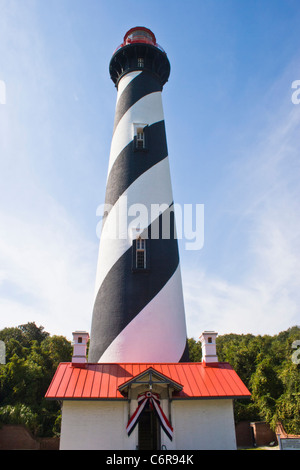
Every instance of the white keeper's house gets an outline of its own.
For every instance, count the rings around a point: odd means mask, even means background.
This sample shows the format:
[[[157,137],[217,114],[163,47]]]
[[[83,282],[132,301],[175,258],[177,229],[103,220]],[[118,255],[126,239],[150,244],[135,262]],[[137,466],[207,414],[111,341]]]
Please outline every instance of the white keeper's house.
[[[47,398],[62,401],[62,423],[60,449],[65,450],[79,449],[92,450],[102,449],[109,450],[153,450],[157,449],[180,450],[236,450],[235,426],[233,412],[233,400],[239,398],[250,398],[249,391],[228,363],[217,362],[215,341],[216,332],[204,332],[201,337],[203,356],[202,363],[87,363],[83,350],[78,353],[78,348],[86,347],[87,333],[75,332],[73,362],[60,364],[46,395]]]

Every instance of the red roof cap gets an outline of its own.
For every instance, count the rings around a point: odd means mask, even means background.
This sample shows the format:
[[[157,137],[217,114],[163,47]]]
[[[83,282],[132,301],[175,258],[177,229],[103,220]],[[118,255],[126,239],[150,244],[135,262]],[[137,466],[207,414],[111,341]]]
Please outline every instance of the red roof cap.
[[[132,28],[126,33],[124,37],[123,44],[124,45],[132,43],[139,42],[149,43],[153,45],[156,45],[156,38],[154,34],[151,30],[144,27],[135,27],[133,28]]]
[[[164,49],[156,42],[156,38],[153,32],[149,29],[141,26],[131,28],[129,31],[128,30],[124,37],[123,42],[120,46],[119,45],[115,51],[115,52],[121,48],[128,45],[139,43],[144,44],[148,44],[156,47],[165,53]]]

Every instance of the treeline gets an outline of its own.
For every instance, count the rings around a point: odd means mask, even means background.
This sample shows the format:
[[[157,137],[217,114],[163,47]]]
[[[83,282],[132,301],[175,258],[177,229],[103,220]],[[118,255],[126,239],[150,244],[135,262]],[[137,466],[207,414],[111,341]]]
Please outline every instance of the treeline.
[[[235,405],[235,420],[268,421],[274,429],[276,422],[281,421],[287,433],[300,434],[300,363],[300,349],[295,349],[300,343],[300,327],[295,326],[274,336],[262,336],[229,334],[217,337],[217,352],[219,361],[230,363],[252,394],[251,400],[236,400]],[[6,348],[6,365],[0,365],[0,424],[25,424],[35,436],[46,437],[60,435],[61,411],[59,402],[46,400],[44,396],[59,363],[72,361],[72,343],[62,336],[52,336],[34,323],[28,323],[14,328],[6,328],[0,331],[0,340],[4,341]],[[201,361],[201,343],[189,338],[190,361]]]
[[[235,400],[235,418],[236,422],[244,420],[257,421],[267,421],[274,430],[277,422],[281,422],[288,433],[293,434],[300,434],[300,326],[295,326],[274,336],[266,335],[262,336],[231,334],[220,336],[216,338],[218,360],[223,363],[228,361],[251,392],[251,400]],[[189,338],[190,361],[201,361],[201,343]]]
[[[0,340],[4,341],[6,349],[6,365],[0,365],[0,424],[25,424],[35,436],[44,437],[59,436],[61,420],[60,404],[56,401],[45,400],[44,396],[51,382],[59,362],[70,362],[72,355],[72,345],[64,336],[50,336],[42,326],[38,327],[32,322],[12,328],[6,328],[0,331]]]

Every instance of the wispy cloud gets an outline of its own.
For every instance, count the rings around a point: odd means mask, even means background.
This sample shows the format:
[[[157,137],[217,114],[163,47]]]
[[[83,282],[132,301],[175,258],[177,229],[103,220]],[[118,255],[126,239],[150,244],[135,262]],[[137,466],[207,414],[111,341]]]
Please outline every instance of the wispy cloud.
[[[61,201],[48,189],[55,187],[55,177],[61,179],[61,175],[47,174],[47,169],[52,167],[51,163],[57,156],[59,141],[53,141],[53,131],[55,124],[52,97],[49,90],[55,82],[53,72],[44,54],[43,41],[36,23],[34,1],[21,5],[17,2],[3,2],[0,38],[0,55],[4,65],[1,79],[5,80],[7,95],[6,103],[0,107],[0,329],[32,321],[42,325],[52,334],[63,334],[70,337],[73,328],[90,328],[96,264],[97,243],[83,233],[79,222],[65,207],[65,201]]]
[[[69,197],[76,185],[64,193],[62,189],[64,178],[68,171],[78,172],[84,167],[74,161],[78,145],[85,146],[81,127],[83,119],[72,126],[70,122],[72,111],[67,107],[84,101],[82,95],[64,79],[63,53],[57,66],[57,60],[60,44],[51,49],[50,41],[56,37],[56,29],[48,23],[48,35],[43,36],[37,13],[37,1],[1,0],[0,39],[1,80],[5,82],[5,103],[0,107],[0,328],[35,320],[52,333],[70,335],[72,328],[90,328],[94,289],[98,240],[91,240],[82,230],[82,224],[71,215]],[[188,262],[182,263],[184,291],[189,336],[197,337],[205,329],[216,329],[221,333],[231,332],[275,333],[299,322],[299,277],[300,253],[299,238],[300,230],[298,202],[300,198],[299,179],[299,153],[300,105],[292,105],[290,84],[300,76],[289,70],[279,80],[275,81],[263,103],[248,103],[254,95],[243,95],[257,119],[247,128],[241,123],[234,155],[239,155],[235,163],[227,148],[227,155],[222,155],[222,169],[226,157],[230,161],[223,188],[216,184],[214,202],[219,198],[219,213],[209,214],[210,207],[205,206],[205,217],[213,220],[213,231],[218,231],[224,242],[222,264],[231,267],[226,274],[215,262],[191,267]],[[63,98],[66,89],[71,99],[60,108],[61,103],[52,96],[56,89],[56,97]],[[197,103],[197,115],[192,114],[187,125],[197,127],[199,108]],[[187,174],[192,176],[196,186],[198,177],[192,161]],[[211,256],[213,242],[207,239],[213,233],[207,233],[203,251],[209,244]],[[102,43],[104,34],[102,33],[92,44]],[[99,191],[105,190],[106,162],[102,186]],[[88,177],[84,189],[90,192],[90,181]],[[107,119],[103,118],[102,127],[110,127]],[[200,145],[198,134],[192,151]],[[80,138],[72,135],[74,129],[79,129]],[[178,96],[174,96],[174,105],[178,111]],[[95,106],[97,116],[104,111]],[[68,72],[68,80],[75,69],[71,68]],[[293,67],[298,71],[298,57]],[[60,37],[64,37],[64,30],[61,25]],[[90,153],[84,148],[80,155]],[[231,220],[223,225],[227,215]],[[60,110],[66,119],[60,119]],[[76,198],[81,201],[79,189]],[[112,16],[105,22],[116,20]],[[188,252],[194,259],[197,254]],[[45,48],[45,37],[49,42]],[[56,74],[60,70],[59,82]],[[69,38],[68,47],[73,43]]]
[[[259,139],[252,143],[245,142],[245,146],[241,151],[241,157],[234,166],[228,182],[229,190],[226,202],[221,207],[230,207],[232,218],[235,222],[233,239],[228,242],[230,249],[224,255],[228,264],[232,263],[236,268],[236,275],[231,278],[219,275],[216,269],[214,275],[204,267],[184,269],[183,274],[186,311],[189,335],[197,338],[204,329],[217,329],[220,334],[232,332],[238,333],[273,334],[300,323],[300,222],[299,211],[300,189],[299,185],[300,167],[299,157],[300,151],[299,131],[300,127],[300,107],[292,104],[285,92],[284,102],[277,101],[274,94],[269,97],[273,100],[272,119],[266,119],[266,126],[259,131]],[[226,232],[220,224],[218,228],[226,236]],[[278,91],[277,86],[273,91]]]
[[[89,330],[92,308],[95,271],[93,262],[95,258],[95,245],[89,242],[80,232],[79,228],[62,207],[49,197],[36,191],[35,195],[42,198],[46,211],[39,213],[34,213],[31,218],[7,214],[1,211],[0,256],[1,269],[0,274],[0,328],[7,326],[13,326],[30,321],[34,321],[44,326],[46,330],[54,334],[63,334],[70,337],[73,329],[84,328]]]

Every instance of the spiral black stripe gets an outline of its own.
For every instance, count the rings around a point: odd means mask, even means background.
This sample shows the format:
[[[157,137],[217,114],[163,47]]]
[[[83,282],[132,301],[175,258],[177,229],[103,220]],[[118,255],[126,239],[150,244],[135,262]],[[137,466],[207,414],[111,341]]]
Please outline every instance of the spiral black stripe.
[[[161,86],[157,79],[145,72],[141,72],[138,76],[131,80],[131,81],[123,91],[121,96],[118,101],[115,114],[114,127],[114,132],[122,116],[127,112],[129,108],[142,98],[147,95],[154,92],[161,91]]]
[[[117,336],[162,289],[177,269],[179,262],[179,257],[177,239],[173,237],[169,239],[149,239],[150,269],[145,272],[132,273],[132,249],[127,250],[114,265],[106,277],[100,288],[95,301],[93,315],[92,331],[102,332],[96,337],[92,337],[89,358],[89,362],[97,362],[106,349]],[[174,234],[174,220],[172,208],[166,210],[171,213],[170,226],[170,233]],[[162,223],[164,213],[148,227],[150,238],[151,236],[151,226]]]
[[[172,210],[172,191],[169,172],[168,153],[160,92],[162,84],[150,73],[143,72],[128,78],[130,81],[118,97],[110,159],[105,201],[107,213],[103,227],[103,238],[100,244],[95,300],[93,314],[89,355],[89,361],[96,362],[105,360],[109,362],[122,360],[124,343],[134,342],[137,323],[141,329],[139,337],[145,344],[144,337],[150,346],[156,332],[151,325],[144,327],[149,321],[151,315],[156,316],[156,322],[160,320],[160,312],[165,312],[163,326],[158,347],[159,357],[164,357],[164,348],[168,348],[171,353],[167,356],[171,361],[186,360],[184,348],[186,340],[183,299],[181,293],[181,282],[177,239],[174,239],[174,217],[170,219],[170,236],[165,240],[161,234],[157,237],[157,225],[161,225]],[[129,235],[124,238],[110,239],[120,226],[119,219],[114,217],[121,206],[120,197],[124,193],[131,204],[142,203],[149,210],[152,204],[168,204],[169,208],[155,220],[150,223],[146,251],[147,262],[146,269],[137,271],[133,261],[136,255],[135,248],[136,240]],[[136,149],[133,137],[134,126],[143,125],[146,138],[146,148]],[[128,356],[138,361],[139,352],[132,354],[133,349],[129,343]],[[165,325],[170,322],[176,340],[169,339],[170,327]],[[109,206],[113,209],[113,213],[109,214]],[[155,232],[156,238],[150,236]],[[170,296],[174,301],[169,303]],[[152,332],[149,337],[149,328]]]
[[[114,205],[118,199],[131,184],[146,171],[150,169],[152,166],[166,158],[168,154],[167,144],[165,134],[165,125],[164,120],[150,125],[147,130],[147,138],[149,145],[146,152],[134,152],[133,148],[134,142],[132,141],[124,148],[117,158],[109,174],[105,200],[106,204]]]
[[[180,362],[189,362],[190,358],[189,357],[189,353],[188,340],[186,340],[186,343],[185,348],[181,357],[179,361]]]

